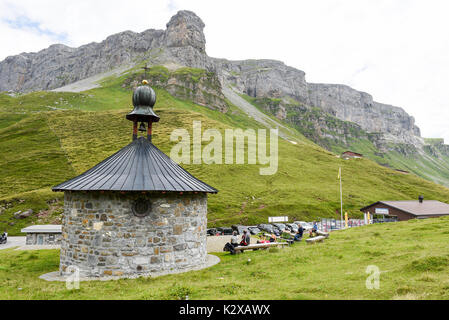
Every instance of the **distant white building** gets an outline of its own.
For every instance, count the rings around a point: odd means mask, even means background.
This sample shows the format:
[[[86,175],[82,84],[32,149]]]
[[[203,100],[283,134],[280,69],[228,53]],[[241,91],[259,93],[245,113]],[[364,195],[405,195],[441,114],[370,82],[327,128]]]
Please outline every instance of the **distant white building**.
[[[62,236],[62,225],[32,225],[34,226],[27,227],[21,230],[22,233],[26,233],[26,245],[56,245],[60,244]]]

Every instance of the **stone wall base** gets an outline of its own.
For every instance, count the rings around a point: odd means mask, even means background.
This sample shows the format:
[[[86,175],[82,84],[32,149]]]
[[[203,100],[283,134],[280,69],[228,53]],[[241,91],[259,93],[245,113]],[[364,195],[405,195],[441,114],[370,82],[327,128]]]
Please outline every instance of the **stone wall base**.
[[[135,274],[133,275],[115,276],[84,277],[80,275],[79,280],[80,282],[89,281],[107,281],[123,279],[133,279],[151,277],[149,278],[154,278],[170,274],[177,274],[184,273],[192,271],[196,271],[208,268],[214,266],[220,262],[220,258],[214,255],[207,255],[206,263],[200,266],[196,267],[192,267],[188,269],[149,273]],[[67,280],[72,281],[76,278],[73,276],[66,276],[60,275],[60,271],[56,271],[42,275],[38,278],[48,281],[53,281],[66,282]]]

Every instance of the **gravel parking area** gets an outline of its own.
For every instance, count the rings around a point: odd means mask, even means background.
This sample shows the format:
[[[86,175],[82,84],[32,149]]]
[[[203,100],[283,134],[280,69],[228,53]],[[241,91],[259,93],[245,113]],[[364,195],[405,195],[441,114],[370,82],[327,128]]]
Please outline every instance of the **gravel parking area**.
[[[223,252],[224,245],[228,242],[230,242],[231,236],[227,235],[229,236],[208,236],[207,239],[207,251],[208,253],[215,252]]]

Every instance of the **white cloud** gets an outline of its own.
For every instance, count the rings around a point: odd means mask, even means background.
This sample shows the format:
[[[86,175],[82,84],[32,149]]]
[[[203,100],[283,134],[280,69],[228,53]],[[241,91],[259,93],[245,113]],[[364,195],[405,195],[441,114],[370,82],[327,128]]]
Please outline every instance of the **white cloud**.
[[[433,137],[444,136],[448,143],[449,95],[445,87],[449,80],[449,21],[446,17],[449,7],[446,0],[316,0],[312,1],[262,0],[231,0],[223,1],[193,0],[139,1],[135,0],[121,1],[111,0],[49,1],[17,0],[13,2],[0,0],[0,34],[3,44],[0,50],[0,59],[12,54],[43,49],[55,41],[51,35],[10,28],[4,19],[14,19],[21,16],[39,24],[40,30],[47,30],[57,35],[66,35],[65,45],[77,46],[94,41],[100,42],[109,35],[126,30],[139,32],[149,28],[163,29],[171,16],[179,9],[193,10],[202,18],[206,25],[207,53],[212,56],[232,59],[265,58],[280,60],[307,73],[307,80],[311,82],[344,83],[373,95],[376,101],[400,106],[415,117],[425,136]]]

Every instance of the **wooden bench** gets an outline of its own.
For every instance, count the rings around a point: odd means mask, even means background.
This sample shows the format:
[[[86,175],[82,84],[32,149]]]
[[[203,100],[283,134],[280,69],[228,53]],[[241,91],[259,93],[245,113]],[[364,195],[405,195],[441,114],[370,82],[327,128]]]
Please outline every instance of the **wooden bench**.
[[[322,242],[327,238],[324,236],[317,236],[317,237],[306,239],[306,243],[309,244],[313,244],[315,243]]]
[[[317,229],[316,234],[320,236],[324,236],[326,239],[329,238],[329,234],[328,232],[324,232],[322,231],[318,230]]]
[[[267,248],[274,247],[289,245],[286,243],[272,242],[274,243],[265,243],[255,244],[251,244],[247,246],[239,246],[234,248],[235,252],[238,253],[244,252],[246,250],[269,249]]]

